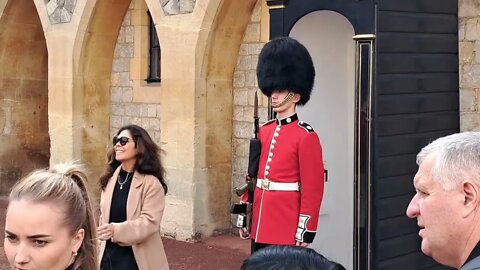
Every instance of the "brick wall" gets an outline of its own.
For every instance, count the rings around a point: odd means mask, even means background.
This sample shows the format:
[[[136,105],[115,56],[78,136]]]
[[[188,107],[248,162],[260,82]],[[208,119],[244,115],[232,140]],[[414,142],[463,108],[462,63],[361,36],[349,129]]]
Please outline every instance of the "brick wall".
[[[480,2],[477,0],[459,0],[459,55],[460,87],[460,103],[461,125],[461,131],[480,130],[480,107],[479,103],[480,95],[479,88],[480,90]]]
[[[239,52],[237,64],[235,70],[233,83],[234,87],[233,93],[234,97],[233,103],[234,105],[233,112],[232,157],[232,174],[234,187],[240,186],[245,183],[245,175],[247,170],[248,160],[248,143],[253,133],[253,115],[254,93],[258,88],[256,74],[256,67],[259,53],[264,44],[261,40],[260,30],[261,28],[260,22],[261,16],[261,3],[259,0],[251,16],[251,21],[247,27]],[[258,90],[260,123],[266,122],[268,114],[267,111],[268,99]],[[236,200],[235,194],[231,200]]]
[[[160,105],[156,103],[133,102],[134,83],[131,77],[131,72],[130,68],[141,68],[138,66],[130,65],[130,61],[134,58],[135,28],[130,17],[135,6],[135,1],[145,1],[143,0],[133,0],[124,18],[117,41],[114,53],[114,58],[112,66],[111,83],[110,133],[113,136],[121,126],[129,124],[136,124],[144,128],[150,134],[157,144],[160,144]],[[159,89],[154,91],[160,91]]]

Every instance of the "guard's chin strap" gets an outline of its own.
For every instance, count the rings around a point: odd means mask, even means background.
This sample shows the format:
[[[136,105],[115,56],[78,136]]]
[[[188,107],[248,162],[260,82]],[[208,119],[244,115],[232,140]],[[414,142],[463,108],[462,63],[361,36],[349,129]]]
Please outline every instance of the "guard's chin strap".
[[[281,102],[275,105],[272,105],[272,108],[276,108],[280,107],[284,105],[293,98],[295,93],[291,91],[290,91]]]

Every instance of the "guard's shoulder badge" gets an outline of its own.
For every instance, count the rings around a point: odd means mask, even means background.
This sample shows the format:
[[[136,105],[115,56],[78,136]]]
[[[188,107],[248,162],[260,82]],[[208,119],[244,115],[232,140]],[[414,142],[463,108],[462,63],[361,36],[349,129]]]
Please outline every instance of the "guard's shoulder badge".
[[[314,131],[313,127],[308,124],[308,123],[301,121],[299,121],[298,124],[298,126],[302,128],[308,132],[314,132]]]
[[[270,124],[275,122],[275,119],[272,119],[266,122],[261,125],[262,127]]]

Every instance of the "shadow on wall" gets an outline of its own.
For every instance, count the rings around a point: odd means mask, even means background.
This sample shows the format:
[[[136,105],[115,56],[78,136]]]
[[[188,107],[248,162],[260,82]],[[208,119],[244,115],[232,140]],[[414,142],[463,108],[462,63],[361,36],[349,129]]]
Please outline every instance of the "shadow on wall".
[[[48,61],[46,43],[41,24],[33,1],[17,1],[9,0],[0,19],[0,49],[3,53],[0,57],[0,66],[5,67],[0,69],[0,141],[0,196],[8,194],[11,187],[20,177],[34,169],[48,166],[50,155],[50,141],[48,131],[48,83],[47,79]]]

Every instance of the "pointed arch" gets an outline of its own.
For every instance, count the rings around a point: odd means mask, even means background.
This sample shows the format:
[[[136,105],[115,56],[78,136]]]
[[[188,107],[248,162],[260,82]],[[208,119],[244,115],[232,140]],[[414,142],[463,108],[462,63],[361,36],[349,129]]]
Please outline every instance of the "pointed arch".
[[[7,2],[10,0],[0,0],[0,17],[1,19],[4,10],[7,4]]]
[[[159,0],[145,0],[154,20],[162,47],[162,86],[160,102],[162,110],[161,125],[162,137],[162,146],[167,152],[165,160],[168,173],[167,177],[171,193],[163,220],[164,232],[185,240],[210,235],[214,230],[229,228],[229,218],[228,207],[230,202],[231,178],[232,90],[233,75],[239,48],[253,9],[257,0],[231,1],[204,0],[197,1],[194,13],[175,16],[164,16]],[[106,1],[88,1],[87,6],[91,5],[91,15],[84,11],[79,22],[79,30],[74,48],[74,55],[78,65],[75,71],[74,82],[75,94],[81,96],[83,107],[83,125],[82,140],[84,144],[82,150],[83,157],[98,173],[105,161],[105,144],[108,140],[109,133],[110,95],[109,90],[114,49],[123,18],[130,4],[130,0]],[[180,211],[183,218],[177,217]]]
[[[0,127],[2,142],[0,149],[0,175],[2,175],[2,183],[0,187],[0,195],[7,194],[11,186],[21,177],[35,168],[48,166],[50,155],[50,140],[48,130],[48,57],[46,43],[42,27],[33,2],[29,1],[0,1],[0,67]]]
[[[80,150],[82,158],[92,169],[94,175],[98,175],[102,172],[105,161],[107,148],[106,142],[109,142],[109,122],[110,100],[110,79],[114,52],[119,30],[125,14],[130,4],[130,0],[106,1],[99,0],[97,1],[87,1],[86,5],[79,22],[79,27],[73,49],[74,64],[76,63],[73,83],[75,96],[79,103],[75,104],[77,112],[82,115],[81,123],[82,127],[80,136],[83,143]]]
[[[195,12],[204,7],[206,12],[199,29],[209,29],[209,31],[201,31],[196,49],[196,53],[200,66],[196,72],[197,82],[196,87],[198,93],[204,94],[204,98],[198,101],[197,117],[202,119],[206,127],[202,130],[205,146],[205,165],[208,169],[204,184],[197,189],[198,207],[203,210],[198,212],[198,222],[197,227],[200,232],[209,235],[210,230],[226,229],[230,228],[230,215],[228,211],[231,199],[232,177],[233,91],[233,76],[243,38],[257,0],[245,0],[243,1],[221,1],[214,13],[211,7],[215,1],[210,1],[210,6],[202,6],[199,1]],[[210,213],[208,221],[200,216],[204,212]],[[208,191],[206,196],[202,196],[203,191]]]

